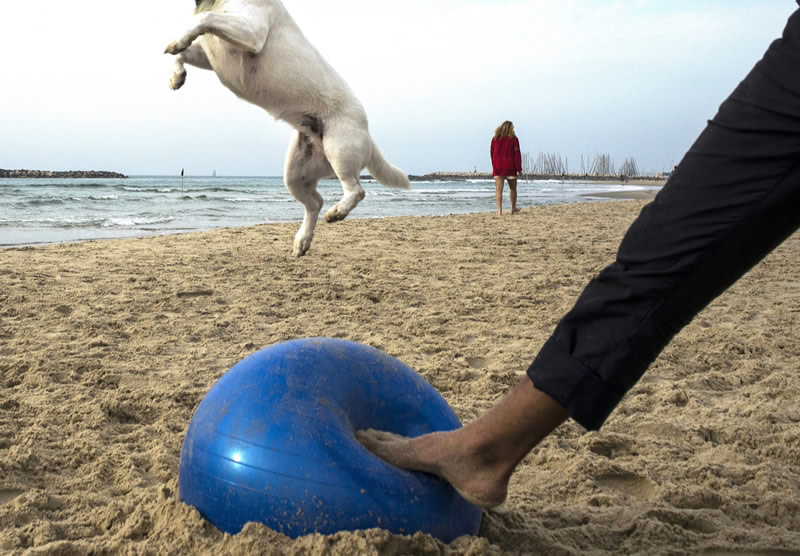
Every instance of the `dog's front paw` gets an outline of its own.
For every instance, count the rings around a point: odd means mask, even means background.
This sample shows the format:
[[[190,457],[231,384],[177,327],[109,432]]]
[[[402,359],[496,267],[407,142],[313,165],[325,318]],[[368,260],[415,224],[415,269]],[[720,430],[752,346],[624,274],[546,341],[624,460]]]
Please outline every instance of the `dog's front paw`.
[[[347,213],[343,212],[337,204],[332,207],[326,212],[325,217],[326,222],[331,223],[337,222],[346,219]]]
[[[185,69],[183,69],[174,73],[170,79],[170,88],[173,90],[177,90],[181,88],[185,84],[187,73]]]
[[[169,54],[176,55],[184,51],[189,47],[191,43],[181,39],[182,40],[174,41],[166,47],[164,53]]]

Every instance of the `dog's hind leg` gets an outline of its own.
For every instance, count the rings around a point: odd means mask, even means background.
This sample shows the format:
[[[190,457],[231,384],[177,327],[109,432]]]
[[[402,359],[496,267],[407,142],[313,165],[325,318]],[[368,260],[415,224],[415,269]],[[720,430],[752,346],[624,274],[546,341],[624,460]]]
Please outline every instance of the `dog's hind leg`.
[[[325,153],[330,164],[341,183],[344,193],[342,199],[326,212],[325,216],[326,222],[335,222],[345,219],[364,197],[365,193],[360,183],[360,173],[370,159],[372,154],[373,143],[365,129],[359,126],[338,126],[332,125],[327,127],[323,142]]]
[[[319,179],[333,175],[333,171],[324,154],[319,139],[298,131],[292,137],[287,154],[284,170],[285,185],[294,198],[304,206],[305,210],[303,222],[294,239],[293,252],[296,257],[302,256],[309,250],[312,240],[319,213],[323,205],[323,199],[316,189]]]

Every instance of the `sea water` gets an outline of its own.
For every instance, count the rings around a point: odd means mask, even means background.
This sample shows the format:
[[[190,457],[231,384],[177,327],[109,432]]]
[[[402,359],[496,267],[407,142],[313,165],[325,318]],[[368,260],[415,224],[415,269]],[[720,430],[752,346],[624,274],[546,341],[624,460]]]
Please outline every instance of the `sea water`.
[[[303,207],[290,196],[280,177],[187,177],[138,176],[125,179],[0,179],[0,247],[99,239],[109,239],[195,231],[269,223],[302,221]],[[366,197],[348,218],[381,218],[399,216],[427,216],[495,211],[495,186],[493,180],[413,181],[409,190],[385,188],[375,181],[363,181]],[[644,190],[653,187],[576,181],[541,180],[520,181],[518,185],[518,207],[597,201],[607,192]],[[318,189],[325,200],[324,211],[338,201],[343,192],[337,180],[320,181]],[[506,187],[504,198],[505,208],[509,208],[508,191]]]

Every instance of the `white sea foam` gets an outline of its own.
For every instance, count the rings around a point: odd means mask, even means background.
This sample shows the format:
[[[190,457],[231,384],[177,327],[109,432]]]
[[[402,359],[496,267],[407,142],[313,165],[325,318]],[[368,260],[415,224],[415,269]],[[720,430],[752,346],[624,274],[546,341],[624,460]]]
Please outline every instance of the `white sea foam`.
[[[172,222],[176,219],[172,217],[119,217],[115,218],[110,218],[105,220],[102,225],[104,227],[127,227],[150,226],[158,224],[164,224]]]

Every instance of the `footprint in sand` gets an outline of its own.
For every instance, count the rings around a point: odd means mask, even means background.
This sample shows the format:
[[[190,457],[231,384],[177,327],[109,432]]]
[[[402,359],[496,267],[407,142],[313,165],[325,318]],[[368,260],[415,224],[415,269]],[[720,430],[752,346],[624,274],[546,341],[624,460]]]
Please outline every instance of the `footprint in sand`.
[[[0,505],[4,505],[10,502],[17,497],[26,491],[14,489],[0,489]]]
[[[612,490],[630,496],[646,500],[652,499],[656,496],[657,490],[657,485],[648,479],[632,473],[620,472],[622,473],[611,473],[598,476],[595,480],[601,489]]]
[[[466,357],[466,361],[469,366],[474,369],[481,369],[486,368],[488,364],[486,359],[478,357]]]
[[[607,436],[599,436],[590,441],[587,448],[592,452],[605,458],[612,459],[625,456],[636,455],[635,442],[631,439],[626,437],[614,435]]]

